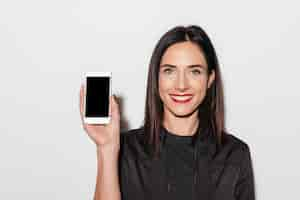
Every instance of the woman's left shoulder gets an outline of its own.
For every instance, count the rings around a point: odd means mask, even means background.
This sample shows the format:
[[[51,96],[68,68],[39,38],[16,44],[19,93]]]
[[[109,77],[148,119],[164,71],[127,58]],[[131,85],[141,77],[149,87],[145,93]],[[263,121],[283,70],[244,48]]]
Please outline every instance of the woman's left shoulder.
[[[248,143],[244,140],[232,134],[227,132],[228,133],[223,134],[223,136],[221,148],[219,153],[221,154],[220,156],[224,158],[225,157],[227,161],[232,162],[239,163],[240,165],[241,160],[245,159],[245,157],[250,157],[250,148]]]
[[[231,133],[225,132],[227,133],[224,133],[223,137],[223,141],[222,141],[224,146],[227,146],[233,148],[237,148],[241,150],[248,151],[249,151],[249,146],[247,142],[243,139],[242,139],[239,137],[235,135],[234,135]]]

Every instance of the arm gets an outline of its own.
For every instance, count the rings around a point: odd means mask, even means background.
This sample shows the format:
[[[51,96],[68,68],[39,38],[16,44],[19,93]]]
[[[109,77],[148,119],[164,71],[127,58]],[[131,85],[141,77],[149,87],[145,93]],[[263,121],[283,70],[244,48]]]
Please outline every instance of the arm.
[[[97,177],[96,186],[94,200],[121,200],[120,188],[119,183],[118,166],[118,162],[119,150],[115,150],[111,151],[97,149],[97,161],[98,159]]]
[[[252,163],[250,151],[248,145],[245,151],[244,152],[241,164],[240,170],[240,174],[236,187],[235,191],[235,195],[237,200],[255,200],[255,196],[254,179]]]
[[[118,103],[115,99],[114,95],[110,96],[109,116],[111,116],[111,120],[109,124],[104,125],[100,124],[86,124],[84,121],[84,98],[85,94],[84,87],[82,84],[80,91],[80,101],[79,105],[80,109],[80,114],[83,128],[96,145],[97,147],[97,158],[98,162],[97,175],[96,186],[94,200],[119,200],[121,199],[119,182],[118,177],[118,161],[120,146],[120,116]]]

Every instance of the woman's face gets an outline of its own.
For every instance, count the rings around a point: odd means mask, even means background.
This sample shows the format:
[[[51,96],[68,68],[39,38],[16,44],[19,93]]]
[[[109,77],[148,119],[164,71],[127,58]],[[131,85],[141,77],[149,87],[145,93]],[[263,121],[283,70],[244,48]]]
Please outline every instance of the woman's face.
[[[177,117],[182,117],[189,116],[194,113],[194,111],[198,112],[198,107],[205,97],[207,88],[209,88],[214,79],[214,71],[208,76],[208,67],[203,53],[197,45],[189,41],[184,42],[176,43],[167,48],[163,55],[160,63],[159,76],[159,94],[163,103],[164,111],[164,115],[173,115]]]

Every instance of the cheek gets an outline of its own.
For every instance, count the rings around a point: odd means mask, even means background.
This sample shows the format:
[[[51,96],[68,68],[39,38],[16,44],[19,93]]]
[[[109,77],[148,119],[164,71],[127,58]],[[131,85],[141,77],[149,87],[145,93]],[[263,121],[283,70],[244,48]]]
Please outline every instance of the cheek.
[[[163,93],[167,91],[168,89],[172,88],[172,81],[161,78],[159,80],[159,89],[160,93]]]
[[[192,82],[191,85],[196,92],[201,93],[205,92],[207,88],[207,80],[205,79],[199,79],[199,80]]]

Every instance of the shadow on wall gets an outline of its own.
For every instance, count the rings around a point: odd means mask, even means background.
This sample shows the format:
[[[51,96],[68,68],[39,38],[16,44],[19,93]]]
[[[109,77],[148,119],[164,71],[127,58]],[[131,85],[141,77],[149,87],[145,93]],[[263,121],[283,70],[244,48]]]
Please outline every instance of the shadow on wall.
[[[123,97],[119,95],[115,95],[116,99],[117,102],[119,106],[120,116],[120,132],[126,131],[129,130],[129,123],[127,119],[125,118],[124,111],[124,99]]]

